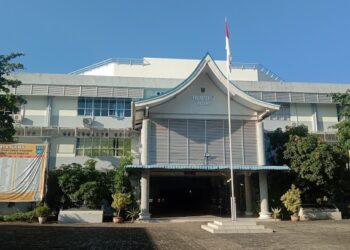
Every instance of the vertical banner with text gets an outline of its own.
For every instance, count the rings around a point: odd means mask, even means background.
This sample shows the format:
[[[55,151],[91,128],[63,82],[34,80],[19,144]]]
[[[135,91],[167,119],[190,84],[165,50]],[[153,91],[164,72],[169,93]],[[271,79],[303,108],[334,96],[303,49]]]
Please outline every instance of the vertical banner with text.
[[[43,199],[45,182],[45,175],[47,160],[47,144],[25,144],[17,143],[15,144],[0,144],[0,202],[25,202],[40,201]]]

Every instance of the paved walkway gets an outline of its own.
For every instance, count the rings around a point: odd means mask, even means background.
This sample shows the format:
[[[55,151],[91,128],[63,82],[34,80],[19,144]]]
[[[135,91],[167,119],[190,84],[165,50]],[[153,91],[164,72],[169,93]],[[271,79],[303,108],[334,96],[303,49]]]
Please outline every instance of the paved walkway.
[[[263,224],[275,230],[274,234],[213,235],[200,229],[201,222],[169,223],[140,223],[116,225],[110,223],[82,225],[66,225],[50,224],[46,225],[30,224],[14,224],[0,223],[0,249],[116,249],[213,249],[217,250],[222,249],[350,249],[350,220],[342,221],[318,221],[293,223],[289,222],[268,222]]]

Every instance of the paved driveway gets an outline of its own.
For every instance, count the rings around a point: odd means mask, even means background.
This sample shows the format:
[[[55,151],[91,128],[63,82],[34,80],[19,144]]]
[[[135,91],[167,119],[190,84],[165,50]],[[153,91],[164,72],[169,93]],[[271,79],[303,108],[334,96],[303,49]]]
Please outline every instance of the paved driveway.
[[[201,223],[140,223],[116,225],[111,223],[82,225],[64,225],[50,224],[46,225],[30,224],[14,224],[0,223],[0,249],[123,249],[213,249],[217,250],[222,249],[350,249],[350,220],[343,221],[321,221],[292,223],[288,222],[275,222],[263,223],[268,227],[273,228],[276,232],[272,234],[250,234],[228,235],[213,235],[200,229]]]

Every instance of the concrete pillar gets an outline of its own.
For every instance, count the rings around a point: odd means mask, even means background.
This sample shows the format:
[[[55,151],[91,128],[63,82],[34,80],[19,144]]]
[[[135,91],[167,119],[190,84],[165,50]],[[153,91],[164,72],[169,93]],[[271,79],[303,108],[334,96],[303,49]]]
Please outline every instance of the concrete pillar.
[[[142,121],[141,138],[141,163],[142,165],[146,165],[149,164],[149,146],[150,128],[150,121],[149,119],[145,119]]]
[[[244,176],[245,182],[244,184],[245,188],[245,201],[246,207],[245,214],[249,216],[252,215],[253,215],[252,208],[252,200],[251,183],[251,176],[249,172],[245,173],[245,178]]]
[[[262,166],[266,164],[265,156],[265,152],[264,135],[263,123],[262,121],[258,121],[256,124],[257,145],[257,161],[258,165]]]
[[[259,180],[260,198],[260,208],[259,219],[267,219],[271,218],[271,213],[269,212],[268,195],[267,175],[268,174],[264,171],[260,171],[259,174]]]
[[[46,117],[47,127],[50,127],[51,126],[51,122],[52,108],[52,104],[53,98],[52,96],[48,96],[47,99]]]
[[[313,113],[311,117],[312,119],[312,131],[315,132],[322,131],[324,130],[323,123],[321,122],[319,122],[319,116],[318,111],[317,104],[311,104],[312,112]]]
[[[140,184],[141,192],[141,198],[140,209],[139,220],[149,220],[151,216],[149,212],[149,195],[150,173],[148,169],[147,170],[143,170],[141,174]]]
[[[141,196],[140,210],[139,219],[142,220],[149,220],[151,216],[149,212],[149,191],[150,173],[149,169],[145,169],[143,170],[142,170],[140,182]],[[144,165],[148,165],[149,163],[149,152],[148,148],[149,144],[150,128],[150,120],[148,119],[144,119],[142,123],[141,136],[141,164]]]
[[[268,195],[267,175],[266,171],[259,171],[259,178],[260,200],[260,214],[259,219],[267,219],[271,218],[271,213],[269,212]],[[262,121],[258,121],[256,125],[257,133],[257,157],[258,165],[262,166],[266,165],[265,153],[264,134],[263,123]]]

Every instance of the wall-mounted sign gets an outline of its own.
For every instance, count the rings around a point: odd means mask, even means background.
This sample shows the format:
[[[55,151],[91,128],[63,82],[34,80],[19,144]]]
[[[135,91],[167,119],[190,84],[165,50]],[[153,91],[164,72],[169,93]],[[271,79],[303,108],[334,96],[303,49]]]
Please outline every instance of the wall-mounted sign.
[[[214,98],[213,96],[201,95],[197,96],[192,96],[192,99],[195,104],[203,106],[210,105]]]
[[[47,161],[46,159],[47,149],[47,144],[0,144],[0,202],[22,202],[41,201],[44,194],[44,187],[45,173]]]

